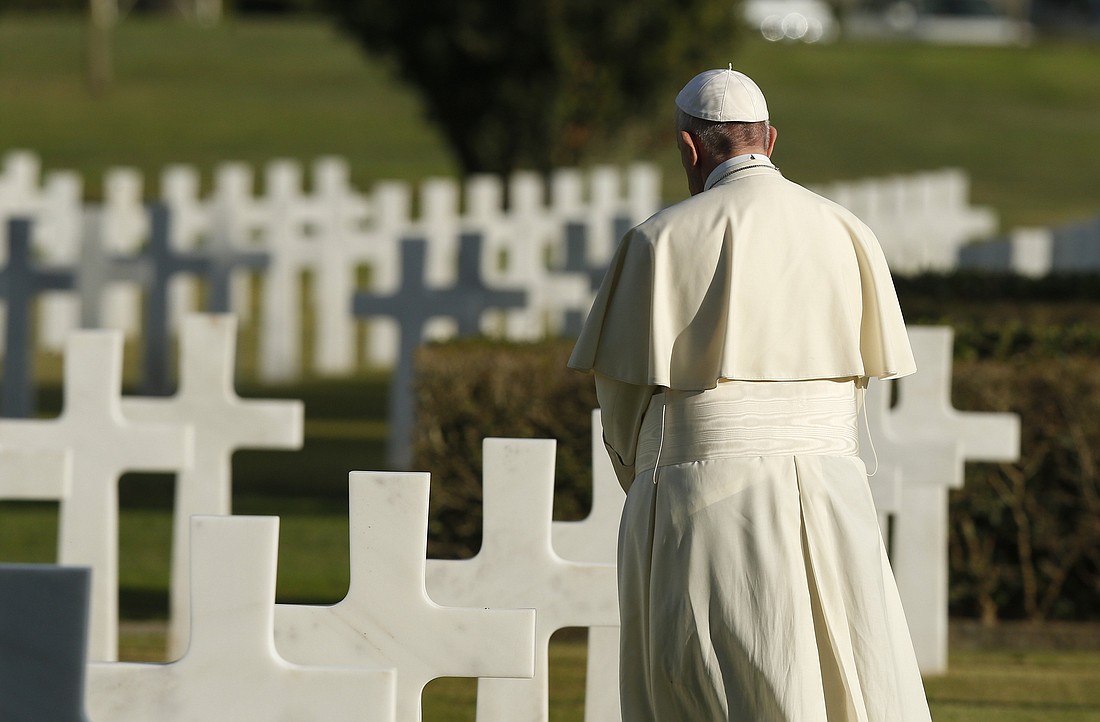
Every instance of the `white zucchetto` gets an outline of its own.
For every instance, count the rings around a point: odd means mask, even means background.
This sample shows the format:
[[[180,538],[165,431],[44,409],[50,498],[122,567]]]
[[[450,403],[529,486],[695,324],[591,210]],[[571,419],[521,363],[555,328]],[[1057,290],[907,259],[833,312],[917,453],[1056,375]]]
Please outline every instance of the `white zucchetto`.
[[[769,119],[767,106],[763,93],[751,78],[733,69],[731,64],[727,69],[708,70],[697,75],[685,85],[676,98],[676,106],[688,115],[705,120],[717,122],[761,122]]]

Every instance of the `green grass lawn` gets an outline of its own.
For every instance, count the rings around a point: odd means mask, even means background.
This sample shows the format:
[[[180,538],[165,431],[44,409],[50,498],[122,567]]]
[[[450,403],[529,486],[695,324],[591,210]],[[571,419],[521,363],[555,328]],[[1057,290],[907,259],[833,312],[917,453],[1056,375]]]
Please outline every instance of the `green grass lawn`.
[[[1100,719],[1100,651],[1024,651],[952,651],[948,675],[927,679],[926,684],[934,719],[938,722],[1094,722]]]
[[[148,193],[156,192],[161,168],[170,163],[189,163],[203,169],[205,182],[218,162],[239,160],[258,167],[275,158],[292,158],[307,163],[324,154],[344,155],[354,163],[356,182],[363,184],[379,178],[418,179],[430,174],[453,174],[456,166],[435,132],[422,120],[417,99],[389,79],[383,66],[365,62],[357,48],[324,23],[310,20],[230,22],[215,28],[130,17],[118,27],[113,44],[115,82],[106,97],[91,97],[85,88],[83,72],[83,22],[77,18],[0,18],[0,149],[25,148],[40,152],[47,168],[73,168],[84,172],[91,196],[99,193],[103,170],[113,166],[133,166],[145,172]]]
[[[924,680],[935,722],[1095,722],[1100,719],[1100,652],[1058,651],[952,650],[948,674]],[[574,630],[563,630],[551,640],[550,656],[551,722],[583,722],[586,644],[583,635]],[[424,722],[475,722],[476,682],[471,679],[445,678],[428,683],[424,695]],[[121,651],[126,658],[156,662],[163,658],[163,629],[137,626],[123,630]]]
[[[240,159],[256,166],[283,156],[307,162],[327,153],[348,157],[355,180],[362,188],[381,178],[420,179],[430,174],[456,174],[456,164],[435,128],[424,120],[415,94],[394,80],[386,65],[368,58],[321,19],[235,20],[214,28],[130,17],[115,33],[115,84],[107,97],[93,98],[85,91],[82,72],[83,25],[78,19],[0,17],[0,150],[21,147],[39,151],[47,168],[75,168],[85,173],[89,194],[99,194],[103,169],[127,164],[144,170],[152,194],[162,167],[173,162],[199,166],[207,182],[217,162]],[[805,184],[958,166],[972,174],[974,202],[995,208],[1007,228],[1022,224],[1059,223],[1100,212],[1094,177],[1100,165],[1100,55],[1093,45],[1043,41],[1030,48],[948,48],[898,43],[841,43],[819,46],[770,44],[747,34],[715,52],[715,66],[731,60],[763,85],[781,138],[775,158],[788,176]],[[600,148],[594,160],[651,160],[662,164],[668,200],[684,196],[676,152],[664,134],[669,117],[648,118],[641,133],[622,133],[619,146]]]

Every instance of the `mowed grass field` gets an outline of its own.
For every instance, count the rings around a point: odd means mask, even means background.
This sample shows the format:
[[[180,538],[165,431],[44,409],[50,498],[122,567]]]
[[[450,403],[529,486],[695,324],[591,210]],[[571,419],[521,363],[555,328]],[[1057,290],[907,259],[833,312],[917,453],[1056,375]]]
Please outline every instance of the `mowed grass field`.
[[[104,97],[92,98],[83,81],[84,24],[78,18],[0,16],[0,151],[20,146],[41,152],[47,168],[74,168],[85,173],[89,195],[99,194],[103,170],[123,164],[143,170],[152,195],[161,169],[169,163],[188,163],[203,169],[206,180],[217,163],[236,159],[258,166],[282,156],[308,162],[322,154],[340,154],[351,162],[354,181],[362,187],[385,177],[415,181],[434,174],[455,175],[458,168],[436,129],[424,119],[416,94],[396,80],[389,66],[368,57],[323,19],[233,20],[213,28],[131,16],[114,33],[114,85]],[[1095,214],[1100,208],[1095,180],[1100,161],[1100,52],[1090,44],[1040,42],[1029,48],[938,47],[897,43],[840,43],[823,46],[771,44],[746,33],[712,52],[716,68],[730,62],[752,74],[765,89],[780,140],[775,159],[789,177],[807,184],[958,166],[972,175],[974,202],[994,207],[1008,228],[1024,224],[1054,224]],[[599,147],[592,161],[650,160],[662,164],[668,201],[685,195],[668,127],[672,112],[636,120],[617,145]]]
[[[934,722],[1095,722],[1100,719],[1100,651],[1002,650],[952,650],[949,673],[924,679]],[[562,630],[550,642],[550,722],[584,722],[586,641],[579,629]],[[444,678],[428,683],[423,694],[424,722],[476,722],[476,683],[473,679]],[[162,631],[147,628],[123,630],[123,651],[133,658],[154,661],[162,660],[163,646]]]
[[[321,20],[233,21],[214,28],[128,17],[115,32],[115,86],[102,98],[88,96],[82,79],[83,24],[77,19],[0,16],[0,154],[19,147],[39,152],[46,170],[73,168],[84,173],[88,198],[98,197],[106,168],[129,165],[145,172],[148,196],[158,193],[158,174],[170,162],[196,165],[207,184],[217,163],[238,159],[259,168],[274,158],[294,158],[307,163],[324,154],[344,155],[360,188],[390,177],[414,182],[430,175],[457,175],[457,166],[410,90]],[[897,44],[842,44],[820,47],[773,45],[747,37],[714,52],[715,67],[731,61],[757,78],[766,91],[781,141],[775,159],[789,177],[808,184],[955,166],[971,173],[973,202],[994,207],[1006,228],[1024,224],[1060,223],[1100,213],[1100,82],[1100,51],[1089,45],[1042,43],[1027,49],[938,48]],[[301,451],[242,451],[234,457],[234,513],[275,515],[281,518],[278,597],[281,602],[329,603],[341,599],[348,586],[347,472],[356,469],[384,469],[387,376],[379,373],[338,380],[309,379],[283,387],[260,386],[248,371],[255,340],[244,335],[242,396],[298,398],[306,402],[306,445]],[[948,676],[927,680],[937,722],[1077,722],[1100,719],[1100,652],[955,651]],[[167,476],[130,474],[121,482],[120,577],[123,620],[162,620],[166,614],[172,480]],[[0,502],[0,560],[53,562],[56,554],[57,505]],[[636,126],[619,146],[601,148],[594,162],[650,160],[662,165],[668,201],[684,196],[675,152],[665,140],[668,116]],[[583,718],[584,638],[570,632],[555,639],[552,651],[552,720],[578,722]],[[426,722],[474,721],[474,684],[469,680],[438,680],[426,691]],[[127,627],[122,654],[130,659],[161,659],[163,636]],[[41,410],[47,416],[59,411],[58,358],[41,358]]]

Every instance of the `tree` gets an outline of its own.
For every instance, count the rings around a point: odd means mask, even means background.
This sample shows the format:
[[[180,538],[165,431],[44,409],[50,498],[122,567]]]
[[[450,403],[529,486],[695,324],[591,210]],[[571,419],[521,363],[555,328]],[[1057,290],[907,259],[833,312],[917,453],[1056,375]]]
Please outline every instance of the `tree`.
[[[594,144],[610,137],[623,122],[655,112],[672,114],[671,93],[699,70],[726,65],[736,25],[732,0],[327,0],[341,27],[358,39],[368,52],[393,62],[399,75],[421,92],[430,119],[437,123],[465,171],[505,173],[522,166],[544,169],[577,163]]]

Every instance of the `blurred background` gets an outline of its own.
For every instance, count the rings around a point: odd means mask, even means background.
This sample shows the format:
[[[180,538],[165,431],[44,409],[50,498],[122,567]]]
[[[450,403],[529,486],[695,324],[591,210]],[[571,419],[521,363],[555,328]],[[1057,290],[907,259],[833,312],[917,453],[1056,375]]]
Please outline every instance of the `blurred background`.
[[[897,287],[909,323],[950,325],[955,331],[955,406],[964,409],[1019,412],[1024,429],[1022,460],[1016,464],[969,464],[965,488],[951,493],[952,671],[928,686],[938,720],[1099,720],[1100,712],[1100,468],[1100,262],[1100,51],[1100,0],[522,0],[9,0],[0,0],[0,154],[23,149],[38,156],[43,171],[79,172],[85,202],[102,200],[107,171],[130,167],[144,177],[143,198],[159,198],[161,173],[174,163],[192,166],[207,193],[220,164],[238,161],[256,169],[281,158],[307,165],[323,155],[346,159],[352,185],[365,190],[382,181],[498,175],[648,162],[660,169],[662,204],[687,196],[672,133],[673,95],[695,72],[731,63],[761,84],[780,135],[774,160],[788,178],[812,187],[952,168],[965,172],[970,204],[990,210],[996,226],[978,242],[1001,243],[1016,229],[1093,228],[1077,238],[1087,264],[1055,273],[1021,274],[1005,268],[938,269],[898,276]],[[388,371],[367,369],[338,380],[307,374],[291,383],[266,383],[255,377],[256,339],[243,330],[238,389],[245,396],[305,399],[306,445],[300,452],[240,452],[234,456],[234,511],[281,515],[279,600],[331,603],[347,590],[347,471],[385,468]],[[125,620],[158,623],[166,615],[171,478],[131,474],[122,479],[122,612]],[[0,559],[52,562],[56,549],[56,504],[0,504]],[[36,360],[41,414],[56,414],[60,406],[60,357],[44,352]],[[158,658],[164,646],[154,627],[131,627],[124,656]],[[440,478],[459,477],[445,451],[416,461]],[[589,500],[582,489],[562,499],[560,518],[582,517]],[[565,651],[561,684],[576,691],[576,657]],[[568,701],[554,703],[556,719],[576,719]],[[128,345],[128,388],[137,384],[133,348]],[[478,458],[461,460],[475,479]]]

